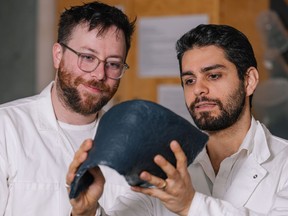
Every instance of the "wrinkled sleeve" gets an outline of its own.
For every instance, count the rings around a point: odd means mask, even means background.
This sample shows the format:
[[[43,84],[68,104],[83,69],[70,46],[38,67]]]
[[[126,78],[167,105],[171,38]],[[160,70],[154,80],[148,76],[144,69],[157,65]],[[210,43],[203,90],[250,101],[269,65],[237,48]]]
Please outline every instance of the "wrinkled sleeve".
[[[231,203],[218,199],[196,192],[191,205],[188,216],[194,216],[198,215],[213,216],[215,215],[230,216],[281,216],[288,215],[288,185],[284,189],[277,193],[274,202],[273,206],[268,214],[262,214],[255,212],[251,211],[245,207],[239,208],[234,207]]]
[[[99,206],[96,211],[95,216],[108,216],[105,212],[105,211],[99,204]],[[66,216],[72,216],[72,208],[71,208],[68,215]]]
[[[135,215],[144,216],[154,216],[155,214],[153,213],[154,211],[153,203],[151,198],[145,195],[139,193],[135,193],[131,192],[132,193],[128,193],[123,196],[119,196],[116,201],[115,205],[110,209],[108,209],[104,210],[102,207],[98,208],[98,212],[100,213],[101,212],[100,216],[137,216]]]
[[[6,151],[4,145],[0,139],[0,195],[0,215],[4,215],[7,203],[9,191],[8,188],[8,183],[7,181],[8,177],[8,173],[7,169],[8,165],[7,164]]]
[[[281,216],[284,215],[288,215],[288,181],[287,179],[286,185],[277,195],[275,199],[273,207],[271,211],[271,215]]]

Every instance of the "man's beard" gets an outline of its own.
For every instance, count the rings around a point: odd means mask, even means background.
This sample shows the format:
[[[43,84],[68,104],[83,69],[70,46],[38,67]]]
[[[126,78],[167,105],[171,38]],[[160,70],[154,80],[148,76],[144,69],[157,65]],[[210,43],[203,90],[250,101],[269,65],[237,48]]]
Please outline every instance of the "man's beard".
[[[229,127],[235,123],[239,119],[242,112],[245,104],[245,100],[246,96],[244,84],[242,82],[237,89],[229,96],[227,104],[224,106],[220,100],[216,99],[210,99],[206,97],[199,97],[187,108],[190,114],[198,128],[202,130],[209,131],[217,131],[225,129]],[[195,106],[199,101],[215,102],[218,106],[221,114],[215,117],[211,115],[210,111],[198,113],[199,117],[198,118],[195,112]]]
[[[106,85],[102,82],[98,82],[94,80],[89,81],[85,81],[82,77],[77,77],[73,79],[71,73],[66,71],[63,66],[63,61],[58,70],[58,78],[56,87],[58,96],[66,108],[71,110],[82,115],[86,116],[97,113],[102,107],[106,105],[116,92],[119,86],[119,82],[112,88]],[[88,92],[82,92],[82,97],[81,94],[76,88],[81,84],[83,84],[94,87],[101,90],[101,93],[95,94]]]

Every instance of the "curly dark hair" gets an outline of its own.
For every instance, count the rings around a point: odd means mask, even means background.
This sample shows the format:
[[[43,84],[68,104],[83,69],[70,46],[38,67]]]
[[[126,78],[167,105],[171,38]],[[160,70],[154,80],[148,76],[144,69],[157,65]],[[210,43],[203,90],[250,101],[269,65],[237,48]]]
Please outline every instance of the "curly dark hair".
[[[60,19],[58,26],[58,37],[57,42],[66,44],[70,40],[71,34],[74,28],[80,24],[85,23],[89,23],[89,31],[99,27],[99,35],[103,34],[106,30],[112,26],[117,26],[117,31],[122,30],[125,36],[126,48],[126,55],[127,55],[131,45],[131,38],[135,28],[136,17],[131,23],[127,16],[119,9],[113,6],[102,3],[98,1],[93,1],[95,2],[85,3],[80,6],[72,6],[71,8],[67,9],[61,14]]]

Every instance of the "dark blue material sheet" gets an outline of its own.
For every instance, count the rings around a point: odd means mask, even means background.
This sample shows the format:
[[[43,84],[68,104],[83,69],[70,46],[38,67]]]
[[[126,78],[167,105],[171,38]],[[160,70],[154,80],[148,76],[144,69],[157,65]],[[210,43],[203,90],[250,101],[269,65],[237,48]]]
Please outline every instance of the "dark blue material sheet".
[[[138,176],[144,170],[149,172],[164,179],[166,178],[166,174],[153,162],[153,158],[158,154],[162,155],[174,165],[176,165],[176,159],[170,148],[170,141],[177,140],[180,144],[188,159],[188,165],[192,162],[197,155],[203,148],[209,137],[197,129],[191,123],[168,109],[160,105],[153,102],[142,100],[131,100],[116,105],[106,112],[101,119],[99,124],[92,148],[89,153],[87,159],[79,168],[76,176],[71,186],[70,198],[75,198],[92,183],[94,177],[86,170],[100,165],[104,165],[112,168],[125,177],[128,183],[133,186],[139,186],[146,187],[151,186],[146,182],[142,181]]]

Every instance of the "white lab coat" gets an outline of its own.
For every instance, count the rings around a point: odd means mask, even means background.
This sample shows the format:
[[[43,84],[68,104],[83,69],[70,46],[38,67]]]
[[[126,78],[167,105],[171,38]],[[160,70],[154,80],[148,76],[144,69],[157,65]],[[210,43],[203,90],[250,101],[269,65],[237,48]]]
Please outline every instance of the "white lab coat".
[[[55,117],[51,100],[52,83],[38,95],[31,97],[14,101],[0,106],[0,215],[11,216],[68,216],[71,209],[65,183],[66,175],[68,167],[74,156],[74,151],[69,142],[61,132]],[[108,187],[105,191],[111,200],[100,202],[105,208],[109,208],[112,204],[117,194],[122,194],[128,187],[127,183],[118,175],[110,170],[104,170]],[[100,118],[104,112],[100,111]]]
[[[208,186],[207,181],[204,177],[203,162],[200,166],[200,161],[206,161],[207,154],[203,152],[197,158],[194,162],[190,172],[192,177],[193,184],[198,192],[193,201],[190,210],[189,216],[200,215],[231,215],[235,216],[246,215],[288,215],[288,142],[280,138],[274,136],[262,125],[258,122],[252,119],[252,125],[242,144],[248,151],[239,151],[242,157],[238,155],[238,160],[231,168],[228,172],[227,178],[220,180],[214,184],[214,190],[211,191],[207,190]],[[221,167],[227,165],[228,160],[221,163]]]

